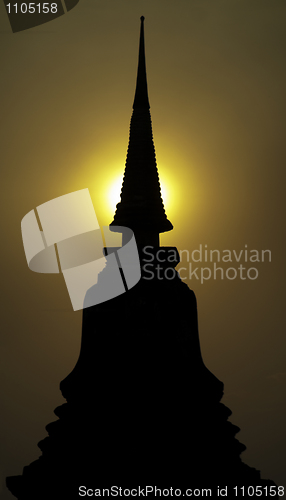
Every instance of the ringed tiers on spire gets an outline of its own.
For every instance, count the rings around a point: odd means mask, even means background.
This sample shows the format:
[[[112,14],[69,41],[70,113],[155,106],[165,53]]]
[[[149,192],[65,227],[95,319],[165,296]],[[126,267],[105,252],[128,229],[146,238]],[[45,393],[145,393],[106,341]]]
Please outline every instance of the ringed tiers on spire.
[[[135,234],[138,244],[138,239],[146,245],[153,241],[159,243],[159,233],[170,231],[174,227],[166,217],[161,193],[153,138],[147,82],[145,56],[144,31],[144,19],[142,15],[141,21],[138,68],[137,73],[137,80],[130,127],[129,143],[128,148],[121,194],[121,200],[117,205],[114,219],[110,225],[110,230],[116,231],[116,226],[124,226],[132,229]]]

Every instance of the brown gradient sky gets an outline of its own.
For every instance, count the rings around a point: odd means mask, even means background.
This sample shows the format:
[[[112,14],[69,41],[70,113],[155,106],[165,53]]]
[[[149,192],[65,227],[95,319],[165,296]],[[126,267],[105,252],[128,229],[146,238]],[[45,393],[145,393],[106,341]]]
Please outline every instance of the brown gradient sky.
[[[107,226],[114,216],[107,200],[108,187],[124,170],[137,69],[140,16],[145,15],[147,72],[154,137],[159,173],[169,189],[168,216],[175,228],[161,237],[161,243],[191,252],[201,244],[218,250],[271,249],[273,262],[244,264],[259,269],[258,280],[210,280],[202,284],[194,278],[186,282],[195,291],[198,302],[200,340],[205,364],[225,385],[224,403],[234,412],[230,420],[242,429],[237,438],[248,447],[241,459],[262,471],[262,476],[285,486],[285,393],[286,379],[285,356],[285,186],[286,150],[285,146],[286,30],[286,0],[80,0],[79,4],[65,16],[37,28],[12,35],[3,3],[0,7],[1,135],[1,360],[2,382],[1,415],[1,500],[14,498],[4,488],[4,476],[22,473],[22,468],[41,455],[36,443],[46,436],[45,425],[56,419],[52,410],[63,402],[58,384],[72,369],[78,357],[81,338],[81,311],[73,312],[63,276],[32,273],[27,267],[21,238],[20,223],[25,214],[46,201],[79,189],[89,187],[100,223]],[[238,263],[228,263],[225,267],[238,267]]]

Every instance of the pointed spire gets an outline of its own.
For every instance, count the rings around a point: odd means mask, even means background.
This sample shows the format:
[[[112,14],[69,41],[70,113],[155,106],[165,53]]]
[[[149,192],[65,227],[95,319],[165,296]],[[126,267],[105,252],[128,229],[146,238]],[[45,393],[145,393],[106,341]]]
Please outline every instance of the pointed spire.
[[[130,127],[129,142],[124,176],[121,193],[121,201],[118,203],[114,219],[110,226],[123,226],[128,227],[134,231],[137,243],[141,246],[151,245],[159,247],[159,234],[173,229],[172,224],[167,218],[161,196],[160,183],[157,168],[155,150],[154,146],[147,85],[144,40],[144,18],[142,15],[141,22],[139,56],[136,88]]]
[[[141,23],[140,36],[139,51],[138,66],[137,75],[137,79],[135,95],[133,106],[133,109],[138,108],[150,108],[148,96],[147,78],[146,71],[145,53],[144,32],[144,16],[141,16]]]

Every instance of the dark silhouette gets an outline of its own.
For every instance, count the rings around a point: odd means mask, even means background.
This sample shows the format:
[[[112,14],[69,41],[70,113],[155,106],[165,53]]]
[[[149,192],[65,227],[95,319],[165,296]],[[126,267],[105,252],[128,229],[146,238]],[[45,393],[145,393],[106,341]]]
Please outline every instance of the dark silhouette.
[[[171,223],[166,216],[161,195],[154,147],[147,85],[144,42],[143,16],[141,19],[141,26],[138,69],[136,89],[130,126],[130,136],[120,203],[118,204],[114,219],[110,226],[111,231],[114,226],[125,226],[131,228],[135,234],[137,245],[142,247],[146,245],[159,246],[159,233],[170,231],[173,227]]]
[[[54,410],[58,420],[47,425],[48,436],[38,444],[43,456],[24,469],[23,476],[7,477],[7,486],[19,500],[78,499],[81,486],[82,497],[86,491],[112,487],[135,488],[151,485],[161,488],[188,489],[210,488],[213,496],[218,496],[217,487],[228,488],[227,498],[254,496],[239,489],[236,496],[233,487],[259,486],[263,496],[269,496],[269,487],[277,488],[271,480],[261,480],[259,471],[244,464],[239,456],[246,448],[234,437],[240,429],[228,421],[231,411],[220,402],[223,395],[223,384],[204,366],[199,342],[196,299],[194,293],[182,282],[174,268],[179,263],[179,255],[175,247],[159,247],[159,233],[173,229],[166,216],[161,197],[153,143],[145,67],[143,17],[141,27],[138,76],[130,130],[130,138],[121,198],[110,229],[125,225],[133,230],[138,244],[142,276],[139,282],[125,293],[109,301],[84,309],[81,352],[75,368],[59,386],[67,402]],[[98,287],[108,269],[108,264],[99,276]]]

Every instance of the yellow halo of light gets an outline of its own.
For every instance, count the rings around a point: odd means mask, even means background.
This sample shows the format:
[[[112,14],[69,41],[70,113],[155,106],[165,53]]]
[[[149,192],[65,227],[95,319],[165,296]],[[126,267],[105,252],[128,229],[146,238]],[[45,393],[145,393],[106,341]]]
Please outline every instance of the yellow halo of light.
[[[114,213],[116,209],[116,205],[120,202],[120,198],[122,183],[123,177],[122,175],[118,175],[112,182],[108,187],[107,198],[109,209],[111,211]]]
[[[168,209],[169,197],[169,191],[167,186],[165,182],[161,180],[160,181],[161,195],[164,205],[166,211]]]

